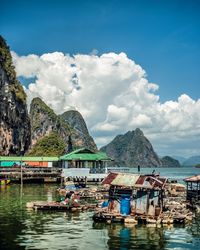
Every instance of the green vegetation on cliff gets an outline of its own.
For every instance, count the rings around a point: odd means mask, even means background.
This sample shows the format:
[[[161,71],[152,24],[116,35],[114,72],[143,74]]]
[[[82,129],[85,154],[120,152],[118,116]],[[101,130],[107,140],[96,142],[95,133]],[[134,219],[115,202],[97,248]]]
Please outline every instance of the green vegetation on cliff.
[[[54,111],[48,106],[38,97],[37,97],[32,100],[30,110],[31,110],[32,124],[32,130],[34,131],[39,128],[41,127],[41,114],[45,114],[48,118],[48,120],[51,120],[54,125],[55,128],[54,129],[55,131],[59,130],[60,127],[63,127],[66,131],[71,132],[72,132],[72,128],[69,127],[64,121],[61,116],[56,115]]]
[[[50,133],[50,134],[43,137],[44,138],[39,139],[37,143],[36,143],[28,154],[30,156],[59,156],[65,154],[66,144],[63,140],[57,133],[53,132]]]
[[[15,94],[18,101],[20,101],[24,103],[26,102],[26,95],[22,86],[18,80],[17,79],[14,64],[13,66],[12,58],[9,47],[2,36],[0,36],[0,65],[2,68],[6,73],[6,75],[10,84],[9,85],[9,90]]]
[[[30,107],[31,130],[32,144],[33,145],[42,137],[48,134],[52,131],[57,133],[64,141],[69,149],[74,148],[72,149],[84,147],[91,149],[93,151],[97,150],[96,144],[94,142],[93,138],[89,135],[86,124],[83,118],[79,112],[75,111],[71,111],[65,112],[65,116],[61,115],[56,115],[54,111],[49,107],[38,97],[37,97],[32,100]]]

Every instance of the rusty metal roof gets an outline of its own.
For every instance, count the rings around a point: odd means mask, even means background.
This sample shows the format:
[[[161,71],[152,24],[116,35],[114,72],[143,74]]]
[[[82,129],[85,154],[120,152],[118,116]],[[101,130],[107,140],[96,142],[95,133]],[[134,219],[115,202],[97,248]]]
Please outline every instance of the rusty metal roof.
[[[146,180],[147,176],[141,175],[138,179],[136,183],[138,185],[143,185],[144,181]]]
[[[119,173],[109,173],[107,177],[104,179],[102,183],[103,185],[106,184],[117,186],[134,186],[136,182],[140,175],[136,174]]]
[[[140,175],[136,174],[131,174],[119,173],[112,182],[112,185],[121,186],[129,186],[133,187],[138,179]]]
[[[103,180],[102,184],[104,185],[105,184],[116,186],[123,186],[127,187],[144,188],[149,189],[156,188],[163,188],[167,180],[167,178],[163,178],[146,175],[131,174],[123,173],[111,173]]]
[[[194,175],[196,176],[189,177],[184,179],[185,182],[200,182],[200,175]]]
[[[158,188],[156,187],[163,188],[166,183],[167,179],[168,178],[162,178],[154,176],[148,176],[150,175],[144,176],[146,175],[141,175],[138,179],[136,183],[135,187],[152,188]]]
[[[111,185],[112,181],[115,179],[118,174],[119,173],[114,173],[113,172],[109,173],[109,174],[102,182],[103,185],[107,185],[105,184],[110,185]]]

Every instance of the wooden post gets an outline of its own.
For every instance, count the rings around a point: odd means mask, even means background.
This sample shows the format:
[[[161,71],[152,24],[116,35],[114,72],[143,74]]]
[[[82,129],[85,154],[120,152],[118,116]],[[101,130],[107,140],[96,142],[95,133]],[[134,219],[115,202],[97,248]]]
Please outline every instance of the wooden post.
[[[21,187],[23,184],[23,177],[22,164],[22,157],[21,155],[20,165],[21,175],[20,180],[21,178]]]

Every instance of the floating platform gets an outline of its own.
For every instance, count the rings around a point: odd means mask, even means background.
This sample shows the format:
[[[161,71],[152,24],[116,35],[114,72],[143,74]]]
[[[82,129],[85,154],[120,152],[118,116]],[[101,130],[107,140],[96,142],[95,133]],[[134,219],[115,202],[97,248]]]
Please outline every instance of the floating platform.
[[[29,208],[37,210],[46,210],[69,211],[73,211],[71,212],[78,211],[91,210],[95,210],[96,208],[96,204],[83,204],[85,205],[79,204],[63,204],[60,202],[50,202],[36,201],[34,202],[28,202],[26,205],[27,208]]]
[[[115,223],[115,222],[122,223],[127,223],[136,224],[140,223],[143,224],[147,224],[156,226],[161,225],[180,224],[186,224],[192,221],[192,217],[190,215],[190,217],[182,215],[182,216],[166,217],[151,217],[143,215],[124,215],[112,213],[105,212],[101,212],[97,211],[93,216],[93,218],[94,222],[98,222]]]

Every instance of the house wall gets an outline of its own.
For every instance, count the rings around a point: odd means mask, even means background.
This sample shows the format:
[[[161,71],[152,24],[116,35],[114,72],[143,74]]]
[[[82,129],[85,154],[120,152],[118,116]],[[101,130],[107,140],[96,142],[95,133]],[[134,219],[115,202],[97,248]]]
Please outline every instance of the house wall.
[[[28,166],[33,167],[48,167],[48,162],[44,162],[36,161],[32,162],[34,161],[27,161],[25,162]]]
[[[64,161],[63,165],[65,169],[66,168],[90,168],[90,173],[104,173],[105,171],[106,162],[100,161],[81,161],[75,160],[77,161]]]
[[[109,196],[111,199],[120,199],[120,197],[126,195],[132,197],[131,202],[131,211],[136,213],[137,214],[148,214],[154,216],[157,210],[157,208],[161,203],[159,199],[161,199],[159,197],[160,191],[152,190],[141,190],[133,189],[133,190],[129,188],[130,189],[123,189],[125,188],[120,189],[120,188],[112,185],[109,191]]]
[[[136,213],[139,214],[146,214],[147,210],[147,197],[148,199],[147,191],[139,191],[137,192],[136,203]]]

